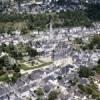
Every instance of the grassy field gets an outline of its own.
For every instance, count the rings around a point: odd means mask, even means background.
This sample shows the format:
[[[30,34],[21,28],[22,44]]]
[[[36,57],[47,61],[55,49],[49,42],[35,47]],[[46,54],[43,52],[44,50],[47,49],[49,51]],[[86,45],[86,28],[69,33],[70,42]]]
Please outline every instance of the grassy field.
[[[47,63],[43,63],[39,64],[29,67],[31,65],[28,66],[24,64],[21,64],[21,69],[26,70],[28,70],[38,68],[52,64],[52,62],[45,62]]]
[[[8,76],[5,74],[0,76],[0,81],[7,81],[8,80]]]
[[[20,30],[26,27],[27,27],[25,22],[0,22],[0,30],[2,33],[5,29],[6,32],[10,30],[8,29],[12,30],[16,30],[16,29]]]

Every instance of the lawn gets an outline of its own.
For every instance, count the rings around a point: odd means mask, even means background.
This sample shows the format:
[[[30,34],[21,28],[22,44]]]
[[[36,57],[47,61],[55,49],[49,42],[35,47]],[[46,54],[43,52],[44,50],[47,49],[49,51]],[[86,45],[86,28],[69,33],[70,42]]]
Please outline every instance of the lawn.
[[[21,64],[21,69],[26,70],[28,70],[38,68],[52,64],[52,62],[45,62],[47,63],[43,63],[35,65],[31,67],[28,67],[31,65],[28,66],[24,64]]]
[[[8,80],[8,76],[5,74],[0,76],[0,81],[7,81]]]

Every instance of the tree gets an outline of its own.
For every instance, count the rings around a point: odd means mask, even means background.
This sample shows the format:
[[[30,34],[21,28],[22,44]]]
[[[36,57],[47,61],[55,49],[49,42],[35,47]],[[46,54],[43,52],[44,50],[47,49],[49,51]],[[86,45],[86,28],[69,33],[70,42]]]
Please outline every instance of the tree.
[[[84,43],[83,42],[82,39],[78,38],[75,38],[75,43],[80,44]]]
[[[100,49],[100,35],[94,35],[92,39],[91,37],[90,43],[88,45],[89,50],[90,49],[97,48],[95,49]]]
[[[57,78],[58,80],[62,80],[62,76],[58,76]]]
[[[1,50],[5,52],[6,50],[6,44],[2,43],[1,48],[3,49]]]
[[[87,8],[85,12],[86,12],[88,17],[93,21],[100,21],[100,16],[99,18],[100,14],[100,4],[99,3],[97,4],[91,4],[87,5]]]
[[[38,89],[34,91],[38,96],[40,96],[44,95],[44,93],[42,89],[40,88],[38,88]]]
[[[18,65],[16,64],[13,65],[13,69],[16,73],[20,72],[20,69]]]
[[[0,71],[0,76],[5,74],[5,71],[1,70]]]
[[[17,79],[15,79],[17,78],[13,76],[11,79],[12,82],[15,83]]]
[[[81,66],[79,72],[78,72],[80,77],[83,77],[88,78],[89,76],[93,76],[94,74],[92,70],[90,68],[84,67]]]
[[[35,100],[41,100],[41,98],[39,97]]]
[[[9,67],[11,67],[10,59],[9,56],[6,55],[0,58],[0,66],[8,68]]]
[[[85,89],[84,85],[79,84],[78,87],[80,90],[85,91]]]
[[[12,77],[11,79],[13,83],[15,83],[17,79],[21,77],[21,73],[16,72],[18,73],[15,72]]]
[[[97,63],[100,64],[100,58]]]
[[[33,61],[31,62],[32,66],[35,64],[35,61]]]
[[[65,0],[58,0],[57,3],[59,5],[64,5],[66,3]]]
[[[27,34],[28,33],[28,29],[26,28],[22,28],[21,33],[23,35]]]
[[[56,91],[51,91],[48,96],[48,100],[53,100],[57,99],[57,95],[58,95]]]
[[[93,92],[93,88],[92,90],[91,86],[86,85],[86,86],[79,84],[78,86],[80,90],[88,94],[92,94]]]
[[[97,65],[96,67],[96,71],[99,75],[100,73],[100,65]]]
[[[33,57],[37,56],[38,54],[37,50],[30,48],[32,47],[27,47],[27,51],[30,56]]]

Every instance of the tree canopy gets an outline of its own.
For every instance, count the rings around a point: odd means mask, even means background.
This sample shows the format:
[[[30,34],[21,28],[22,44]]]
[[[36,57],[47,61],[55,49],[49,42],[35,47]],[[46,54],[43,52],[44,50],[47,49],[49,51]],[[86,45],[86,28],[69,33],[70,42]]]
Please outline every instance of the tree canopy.
[[[80,77],[83,77],[88,78],[90,76],[94,75],[93,71],[89,68],[83,66],[81,67],[80,68],[79,72],[78,72]]]
[[[96,67],[96,71],[99,75],[100,73],[100,65],[97,65]]]
[[[56,91],[51,91],[48,96],[48,100],[53,100],[57,99],[57,95],[58,95]]]

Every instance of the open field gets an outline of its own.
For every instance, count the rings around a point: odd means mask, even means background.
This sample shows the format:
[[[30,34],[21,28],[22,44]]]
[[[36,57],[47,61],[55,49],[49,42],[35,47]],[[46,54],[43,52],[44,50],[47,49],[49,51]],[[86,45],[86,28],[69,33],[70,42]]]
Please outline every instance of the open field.
[[[8,76],[5,74],[0,76],[0,81],[7,81],[8,80]]]
[[[21,69],[26,70],[28,70],[42,67],[53,63],[51,62],[53,61],[45,62],[41,60],[35,60],[33,65],[32,62],[26,62],[19,64],[21,65]]]

